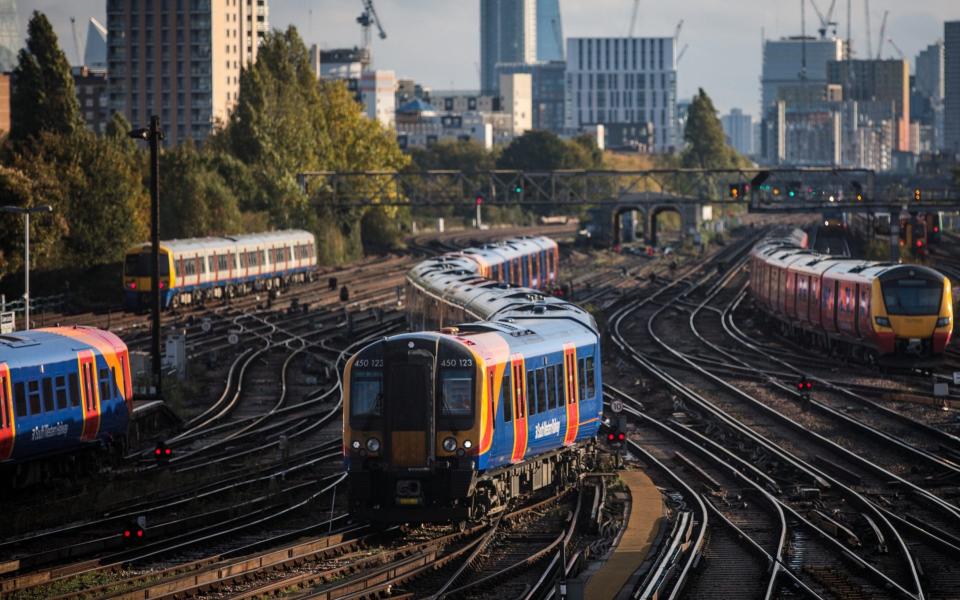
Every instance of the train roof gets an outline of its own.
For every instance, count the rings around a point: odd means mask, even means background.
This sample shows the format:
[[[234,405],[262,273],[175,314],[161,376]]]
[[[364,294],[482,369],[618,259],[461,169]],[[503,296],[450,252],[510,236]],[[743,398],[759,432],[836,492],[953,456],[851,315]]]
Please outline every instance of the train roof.
[[[35,329],[15,332],[11,334],[0,335],[0,363],[5,363],[11,368],[58,363],[64,361],[77,359],[77,350],[93,350],[98,353],[122,351],[127,348],[120,338],[111,332],[89,327],[73,326]]]
[[[248,234],[242,234],[231,236],[190,238],[167,240],[161,241],[161,245],[167,248],[170,252],[177,253],[202,250],[212,250],[222,248],[232,248],[238,245],[244,246],[282,242],[303,242],[308,240],[312,243],[314,239],[313,233],[303,230],[292,229]],[[149,242],[134,247],[130,250],[140,250],[150,247]]]

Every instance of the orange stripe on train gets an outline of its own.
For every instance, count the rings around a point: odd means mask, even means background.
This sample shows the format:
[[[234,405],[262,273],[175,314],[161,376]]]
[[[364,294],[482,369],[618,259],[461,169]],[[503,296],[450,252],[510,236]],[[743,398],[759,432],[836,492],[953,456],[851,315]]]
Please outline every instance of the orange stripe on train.
[[[567,425],[564,444],[571,445],[576,441],[579,425],[579,414],[577,368],[576,347],[570,343],[564,343],[564,372],[566,396],[566,419]]]

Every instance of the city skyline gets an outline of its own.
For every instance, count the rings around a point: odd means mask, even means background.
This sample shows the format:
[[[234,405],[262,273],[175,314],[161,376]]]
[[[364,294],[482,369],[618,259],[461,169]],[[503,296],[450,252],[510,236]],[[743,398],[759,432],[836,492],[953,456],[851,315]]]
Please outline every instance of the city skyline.
[[[670,36],[681,18],[684,22],[679,47],[689,44],[678,71],[678,98],[689,98],[702,86],[710,95],[721,114],[735,107],[757,118],[760,100],[761,27],[768,39],[800,33],[799,7],[795,0],[758,1],[719,6],[705,0],[660,5],[648,19],[651,4],[641,1],[635,36]],[[439,2],[435,0],[380,0],[375,3],[389,38],[373,42],[375,66],[394,70],[400,78],[412,78],[434,89],[478,89],[480,52],[479,1]],[[344,0],[285,0],[271,3],[271,27],[285,28],[293,22],[306,42],[325,48],[359,45],[362,33],[355,20],[362,8],[360,3]],[[918,0],[907,7],[891,0],[871,2],[874,53],[883,10],[890,10],[886,37],[894,40],[912,64],[917,53],[943,35],[943,21],[960,19],[960,6],[950,0]],[[560,0],[564,37],[623,36],[627,34],[633,0]],[[67,5],[55,0],[20,1],[18,5],[22,35],[26,33],[26,22],[34,9],[48,14],[70,63],[77,61],[69,19],[73,15],[81,25],[91,16],[105,21],[105,0],[78,0]],[[862,1],[853,3],[853,48],[861,58],[865,52]],[[845,10],[840,2],[834,15],[840,36],[846,34]],[[807,6],[807,35],[815,35],[818,22],[813,10]],[[895,49],[885,43],[883,57],[898,57]],[[718,68],[718,51],[724,64],[738,64],[734,70]]]

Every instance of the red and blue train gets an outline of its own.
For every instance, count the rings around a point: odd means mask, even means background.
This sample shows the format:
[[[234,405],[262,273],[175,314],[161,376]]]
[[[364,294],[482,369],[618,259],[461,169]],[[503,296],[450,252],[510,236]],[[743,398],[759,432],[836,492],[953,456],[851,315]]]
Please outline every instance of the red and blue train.
[[[117,336],[109,332],[87,327],[58,327],[17,332],[0,336],[0,472],[13,471],[14,483],[23,483],[28,476],[26,465],[40,459],[70,454],[73,462],[86,454],[83,450],[121,452],[125,449],[128,426],[132,412],[132,381],[127,347]]]
[[[592,460],[602,416],[600,337],[593,317],[578,306],[529,287],[520,287],[482,275],[481,262],[472,259],[491,248],[468,250],[423,262],[408,273],[408,313],[411,324],[438,324],[437,302],[443,305],[446,316],[464,317],[462,324],[384,338],[362,349],[346,363],[344,394],[344,450],[352,514],[382,522],[464,521],[499,512],[513,499],[546,487],[572,483]],[[523,246],[516,259],[520,265],[536,261],[553,242],[544,238]],[[551,269],[538,270],[540,286],[556,280],[556,254]],[[505,243],[516,247],[521,239]]]

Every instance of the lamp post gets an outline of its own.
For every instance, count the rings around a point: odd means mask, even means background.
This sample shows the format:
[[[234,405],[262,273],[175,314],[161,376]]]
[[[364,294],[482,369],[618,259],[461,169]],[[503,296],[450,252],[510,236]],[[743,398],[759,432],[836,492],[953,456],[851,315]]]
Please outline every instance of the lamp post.
[[[133,130],[128,133],[129,137],[148,141],[150,145],[150,154],[151,176],[150,186],[151,196],[151,301],[152,323],[152,342],[151,347],[153,379],[157,397],[162,397],[161,385],[160,320],[160,312],[159,267],[160,263],[159,246],[159,143],[164,137],[158,115],[152,115],[149,128],[142,128]]]
[[[24,309],[25,323],[24,330],[30,330],[30,223],[30,215],[36,213],[51,213],[53,209],[49,204],[31,207],[4,206],[0,207],[0,211],[8,213],[21,214],[24,216],[25,224],[25,249],[24,268],[25,276]]]

